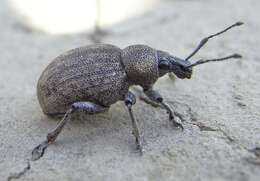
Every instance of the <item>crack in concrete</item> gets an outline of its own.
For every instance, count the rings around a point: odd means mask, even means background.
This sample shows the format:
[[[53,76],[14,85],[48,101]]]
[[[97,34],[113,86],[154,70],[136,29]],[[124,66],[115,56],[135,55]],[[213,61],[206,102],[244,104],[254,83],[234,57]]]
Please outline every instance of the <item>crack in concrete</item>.
[[[196,125],[200,130],[201,131],[218,131],[218,129],[213,128],[209,126],[206,126],[204,123],[200,122],[193,122],[189,124]]]
[[[255,165],[260,166],[260,147],[255,147],[254,149],[250,149],[245,146],[237,141],[234,137],[231,136],[226,132],[222,129],[220,128],[214,128],[207,126],[203,123],[199,122],[193,123],[195,122],[188,122],[189,124],[196,125],[198,128],[199,126],[200,131],[215,131],[220,132],[224,135],[225,139],[226,139],[231,143],[233,143],[240,148],[248,152],[249,153],[254,155],[254,157],[249,157],[244,159],[247,161],[247,162]]]
[[[26,174],[25,173],[31,169],[31,166],[30,161],[28,161],[26,166],[22,171],[14,173],[11,173],[7,179],[7,181],[10,181],[14,179],[18,179],[22,176]]]

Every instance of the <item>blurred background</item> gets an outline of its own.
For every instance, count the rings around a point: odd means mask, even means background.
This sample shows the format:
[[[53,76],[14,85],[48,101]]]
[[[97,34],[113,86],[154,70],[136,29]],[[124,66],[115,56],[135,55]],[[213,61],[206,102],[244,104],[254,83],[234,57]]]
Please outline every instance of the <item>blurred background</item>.
[[[33,28],[52,34],[70,34],[74,33],[85,32],[95,28],[95,27],[104,28],[131,18],[145,13],[155,5],[156,0],[123,0],[77,0],[72,1],[54,0],[22,0],[11,0],[10,3],[15,12],[17,12],[23,18],[21,21],[27,20],[24,23]]]
[[[66,128],[55,144],[49,147],[43,159],[31,163],[31,168],[19,180],[132,180],[137,181],[156,180],[253,180],[258,181],[260,177],[260,158],[256,148],[260,148],[260,57],[259,53],[260,41],[259,0],[0,0],[0,180],[25,169],[32,148],[43,140],[47,132],[56,126],[57,122],[45,116],[42,112],[36,96],[36,84],[41,73],[51,60],[63,52],[76,47],[97,43],[110,43],[122,48],[132,44],[146,44],[157,49],[167,51],[176,56],[183,58],[192,52],[201,39],[238,21],[245,22],[244,26],[233,29],[227,33],[210,41],[191,61],[228,55],[235,52],[243,55],[243,60],[207,64],[194,68],[192,80],[171,80],[167,75],[156,82],[155,89],[161,92],[167,103],[175,110],[181,113],[188,121],[184,123],[184,132],[172,128],[163,110],[153,108],[138,100],[134,108],[135,114],[141,125],[146,152],[142,158],[136,153],[129,117],[121,102],[112,106],[109,113],[100,116],[86,116],[82,118],[75,118]]]

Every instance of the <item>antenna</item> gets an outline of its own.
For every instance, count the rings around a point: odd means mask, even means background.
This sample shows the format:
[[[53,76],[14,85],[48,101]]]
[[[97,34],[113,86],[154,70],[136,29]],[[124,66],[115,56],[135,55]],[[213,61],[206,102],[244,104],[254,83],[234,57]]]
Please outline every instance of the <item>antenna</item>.
[[[214,34],[202,39],[199,44],[196,48],[185,60],[188,60],[198,52],[208,41],[210,39],[214,37],[224,33],[230,29],[234,27],[239,26],[245,24],[242,22],[238,22],[234,24],[219,32]]]
[[[213,59],[204,60],[200,60],[188,66],[187,68],[196,66],[200,64],[209,63],[207,62],[221,61],[234,58],[235,59],[239,59],[243,57],[239,54],[234,54],[232,55],[221,58]]]

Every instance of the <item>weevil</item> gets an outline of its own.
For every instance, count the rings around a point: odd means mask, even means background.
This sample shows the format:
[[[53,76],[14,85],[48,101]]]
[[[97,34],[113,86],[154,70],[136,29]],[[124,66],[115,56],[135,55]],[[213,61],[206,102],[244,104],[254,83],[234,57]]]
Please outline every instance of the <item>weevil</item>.
[[[238,22],[221,31],[202,39],[194,51],[186,58],[182,59],[172,55],[164,51],[154,49],[146,45],[132,45],[122,49],[110,44],[96,44],[73,49],[62,54],[53,60],[45,69],[38,80],[37,89],[37,94],[40,105],[44,113],[51,116],[62,115],[63,117],[54,130],[47,134],[47,139],[32,150],[32,159],[36,160],[43,156],[45,150],[50,144],[54,142],[65,125],[69,121],[72,114],[77,111],[82,110],[89,114],[94,114],[103,112],[109,109],[110,105],[118,101],[124,101],[129,113],[132,124],[133,132],[136,141],[137,149],[142,153],[143,149],[138,124],[133,113],[132,108],[136,101],[136,96],[128,89],[133,85],[138,85],[142,87],[143,91],[150,100],[159,104],[166,110],[170,120],[174,126],[183,129],[182,124],[176,121],[177,114],[165,103],[160,93],[153,89],[154,83],[161,77],[168,73],[174,73],[179,79],[190,79],[192,75],[192,68],[200,64],[215,61],[221,61],[233,58],[241,58],[241,55],[235,54],[221,58],[202,60],[192,63],[188,60],[195,55],[210,39],[223,33],[236,26],[242,25],[242,22]]]

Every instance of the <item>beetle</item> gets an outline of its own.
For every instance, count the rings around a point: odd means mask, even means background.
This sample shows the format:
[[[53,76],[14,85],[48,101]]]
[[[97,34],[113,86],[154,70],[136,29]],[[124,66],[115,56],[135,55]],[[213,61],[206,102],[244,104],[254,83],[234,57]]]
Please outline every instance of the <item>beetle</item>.
[[[196,48],[187,58],[183,59],[171,55],[164,51],[154,49],[146,45],[132,45],[122,49],[110,44],[96,44],[73,49],[62,54],[53,60],[45,69],[38,80],[37,89],[37,96],[41,107],[44,113],[50,116],[63,115],[62,119],[54,130],[47,134],[47,139],[32,150],[32,159],[36,160],[43,156],[45,150],[50,144],[54,142],[65,125],[70,119],[71,114],[79,110],[83,110],[89,114],[94,114],[103,112],[109,109],[109,106],[118,101],[124,101],[129,113],[138,150],[143,151],[138,124],[133,114],[132,107],[136,101],[135,95],[128,89],[133,85],[140,85],[149,99],[159,104],[166,110],[173,125],[183,130],[183,126],[175,120],[175,116],[179,117],[164,101],[159,92],[153,90],[153,84],[161,77],[168,73],[174,73],[179,79],[190,79],[192,74],[192,68],[197,65],[214,61],[221,61],[233,58],[241,58],[241,55],[235,54],[221,58],[204,60],[200,60],[192,64],[189,60],[194,55],[212,38],[219,35],[236,26],[242,25],[242,22],[238,22],[219,32],[202,39],[202,40]]]

